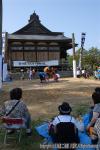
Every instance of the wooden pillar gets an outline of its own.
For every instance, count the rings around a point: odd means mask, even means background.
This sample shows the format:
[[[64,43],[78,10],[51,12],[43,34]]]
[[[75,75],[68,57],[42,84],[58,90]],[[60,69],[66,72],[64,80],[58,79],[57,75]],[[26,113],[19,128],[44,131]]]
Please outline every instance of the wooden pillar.
[[[49,41],[47,44],[47,48],[48,56],[48,61],[49,59]]]
[[[23,62],[25,59],[24,50],[25,42],[22,42],[22,48],[23,46],[22,50],[23,56]]]
[[[36,59],[36,63],[37,61],[37,42],[35,42],[35,47]]]
[[[76,72],[76,63],[75,50],[75,37],[73,32],[72,35],[72,40],[73,52],[73,77],[76,78],[77,77]]]
[[[11,45],[11,41],[8,45],[8,56],[9,62],[9,66],[10,72],[12,69],[12,63],[13,65],[12,58],[12,54]]]

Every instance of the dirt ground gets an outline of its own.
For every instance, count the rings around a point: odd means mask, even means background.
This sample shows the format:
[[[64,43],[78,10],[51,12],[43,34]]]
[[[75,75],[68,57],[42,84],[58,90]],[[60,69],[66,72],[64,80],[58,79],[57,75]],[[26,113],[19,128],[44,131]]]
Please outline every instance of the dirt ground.
[[[41,84],[39,80],[40,79],[29,80],[25,80],[15,81],[7,83],[3,83],[3,87],[1,92],[0,90],[0,104],[1,106],[3,102],[7,100],[9,100],[9,92],[12,88],[17,87],[21,87],[23,90],[23,99],[27,105],[31,114],[33,120],[36,119],[44,118],[46,119],[50,117],[52,117],[58,113],[57,106],[60,104],[64,101],[65,101],[69,102],[73,109],[79,106],[87,105],[88,106],[92,105],[92,100],[91,96],[93,91],[94,91],[94,88],[100,85],[100,81],[85,79],[63,78],[58,81],[60,82],[54,82],[51,80],[50,82]]]

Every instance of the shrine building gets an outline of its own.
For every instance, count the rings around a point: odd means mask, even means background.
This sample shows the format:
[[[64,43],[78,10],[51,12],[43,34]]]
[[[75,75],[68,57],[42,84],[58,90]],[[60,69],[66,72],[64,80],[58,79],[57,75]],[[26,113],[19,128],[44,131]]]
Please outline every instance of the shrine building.
[[[6,37],[7,37],[6,41],[7,41],[5,53],[5,61],[8,65],[10,69],[16,68],[27,67],[35,67],[54,66],[59,66],[63,63],[61,62],[67,62],[67,50],[71,49],[72,47],[72,39],[65,36],[63,32],[53,32],[46,28],[41,22],[38,15],[34,12],[30,17],[30,18],[27,25],[26,25],[17,31],[11,34],[7,33]]]

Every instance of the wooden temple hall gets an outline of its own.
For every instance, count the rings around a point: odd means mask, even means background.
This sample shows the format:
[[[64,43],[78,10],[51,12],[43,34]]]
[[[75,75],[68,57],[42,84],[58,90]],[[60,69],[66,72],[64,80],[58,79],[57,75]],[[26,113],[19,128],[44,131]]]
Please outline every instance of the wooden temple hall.
[[[7,40],[5,55],[5,61],[11,69],[21,67],[19,68],[26,67],[36,67],[53,66],[57,66],[61,65],[62,60],[66,62],[67,62],[67,55],[66,50],[72,48],[72,39],[65,36],[63,32],[53,32],[48,29],[43,25],[42,25],[38,15],[34,12],[30,17],[30,18],[27,25],[26,25],[17,31],[11,34],[7,33]]]

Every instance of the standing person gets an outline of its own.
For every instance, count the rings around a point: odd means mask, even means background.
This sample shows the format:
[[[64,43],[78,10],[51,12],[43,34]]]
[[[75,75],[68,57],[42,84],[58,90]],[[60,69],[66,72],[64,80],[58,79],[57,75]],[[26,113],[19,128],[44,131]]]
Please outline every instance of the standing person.
[[[86,78],[86,69],[82,69],[82,77]]]
[[[81,73],[80,68],[77,68],[77,73],[76,71],[77,77],[78,78],[82,77],[81,76]]]
[[[87,69],[86,74],[86,79],[89,79],[90,75],[90,73]]]
[[[10,93],[10,100],[5,102],[4,103],[4,104],[1,109],[1,116],[5,116],[13,118],[23,118],[25,120],[26,130],[27,135],[31,135],[32,132],[31,127],[31,117],[29,113],[28,109],[25,103],[21,100],[22,96],[22,89],[20,88],[15,88],[11,90]]]
[[[33,78],[33,73],[30,67],[29,74],[29,80],[32,80]]]
[[[29,79],[29,73],[30,69],[28,67],[26,72],[27,74],[27,79]]]
[[[34,77],[36,72],[34,68],[32,71],[32,75],[34,79]]]
[[[24,75],[24,71],[25,70],[21,69],[21,78],[20,76],[21,80],[24,80],[25,76]]]
[[[94,72],[94,78],[97,79],[98,79],[98,73],[96,69]]]

